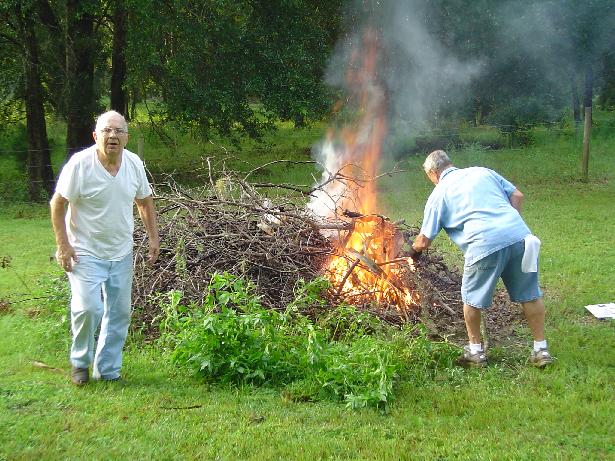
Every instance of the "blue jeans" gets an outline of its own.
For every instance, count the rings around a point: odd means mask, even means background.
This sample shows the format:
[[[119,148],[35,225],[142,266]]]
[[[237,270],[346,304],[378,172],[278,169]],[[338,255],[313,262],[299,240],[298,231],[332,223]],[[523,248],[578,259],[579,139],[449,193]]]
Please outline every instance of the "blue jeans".
[[[72,272],[68,272],[71,289],[71,323],[73,338],[70,355],[71,364],[76,367],[87,368],[93,363],[93,378],[98,379],[113,379],[119,377],[122,361],[122,350],[127,336],[131,313],[131,294],[133,270],[132,253],[118,261],[108,261],[85,255],[79,255],[77,263],[73,265]],[[94,337],[100,324],[100,331],[94,356]]]

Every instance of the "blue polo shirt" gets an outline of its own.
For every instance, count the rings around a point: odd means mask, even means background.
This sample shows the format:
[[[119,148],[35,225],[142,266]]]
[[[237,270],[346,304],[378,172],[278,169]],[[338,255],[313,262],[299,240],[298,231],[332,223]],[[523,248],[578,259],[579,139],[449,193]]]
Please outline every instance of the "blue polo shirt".
[[[494,171],[483,167],[473,167],[462,169],[450,167],[443,171],[437,184],[428,199],[425,208],[421,233],[432,241],[443,228],[453,242],[458,245],[464,254],[465,264],[469,265],[497,251],[521,240],[531,233],[527,226],[516,209],[510,204],[509,197],[517,189],[514,185]]]

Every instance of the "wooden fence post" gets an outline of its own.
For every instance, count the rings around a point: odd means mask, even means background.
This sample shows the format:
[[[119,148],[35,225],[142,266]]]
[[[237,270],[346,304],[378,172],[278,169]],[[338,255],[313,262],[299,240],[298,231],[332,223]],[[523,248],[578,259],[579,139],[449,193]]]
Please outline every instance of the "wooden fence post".
[[[587,183],[588,180],[588,169],[590,149],[590,138],[592,122],[592,99],[593,77],[593,71],[591,65],[589,65],[585,77],[585,94],[584,98],[585,116],[584,125],[583,148],[582,173],[582,180]]]
[[[138,137],[137,148],[137,153],[139,157],[143,160],[144,150],[144,137],[142,133],[139,133]]]

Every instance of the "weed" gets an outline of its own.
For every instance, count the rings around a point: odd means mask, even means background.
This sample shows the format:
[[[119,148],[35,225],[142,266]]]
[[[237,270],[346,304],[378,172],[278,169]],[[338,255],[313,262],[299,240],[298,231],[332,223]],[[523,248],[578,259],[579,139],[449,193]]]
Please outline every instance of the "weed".
[[[12,312],[12,305],[10,301],[6,299],[0,298],[0,315],[8,314],[8,313]]]
[[[381,320],[373,314],[359,309],[351,305],[343,304],[328,311],[318,319],[318,325],[327,332],[329,337],[333,340],[351,341],[362,336],[383,333],[385,328]]]
[[[176,291],[168,294],[163,305],[164,317],[161,323],[162,334],[161,341],[173,363],[186,368],[210,381],[237,384],[251,384],[284,387],[283,395],[289,400],[340,400],[352,409],[373,406],[384,408],[393,395],[394,384],[402,372],[410,372],[417,383],[432,378],[437,370],[452,365],[452,345],[434,345],[423,335],[390,329],[388,338],[376,318],[351,306],[343,306],[330,312],[316,323],[300,313],[299,307],[325,305],[320,293],[329,286],[322,279],[298,283],[296,299],[282,313],[262,307],[257,297],[253,295],[254,287],[244,279],[226,273],[213,275],[202,306],[184,306],[181,302],[181,293]]]

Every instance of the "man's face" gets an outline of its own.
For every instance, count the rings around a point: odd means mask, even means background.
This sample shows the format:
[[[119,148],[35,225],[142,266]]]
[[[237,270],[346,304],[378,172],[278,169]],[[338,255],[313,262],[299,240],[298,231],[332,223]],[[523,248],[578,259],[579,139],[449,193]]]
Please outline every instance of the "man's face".
[[[438,183],[438,175],[437,173],[433,171],[430,171],[426,173],[430,181],[435,185],[439,184]]]
[[[112,115],[107,118],[106,122],[102,124],[100,128],[93,132],[93,137],[96,143],[98,151],[103,154],[115,156],[120,154],[126,145],[128,140],[128,136],[123,119],[116,115]]]

